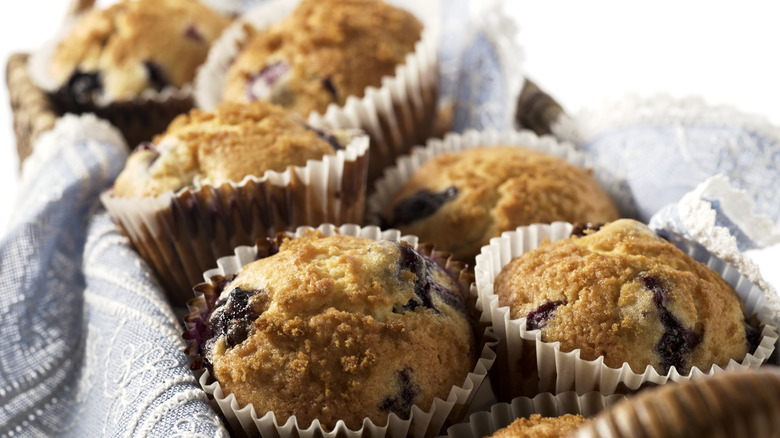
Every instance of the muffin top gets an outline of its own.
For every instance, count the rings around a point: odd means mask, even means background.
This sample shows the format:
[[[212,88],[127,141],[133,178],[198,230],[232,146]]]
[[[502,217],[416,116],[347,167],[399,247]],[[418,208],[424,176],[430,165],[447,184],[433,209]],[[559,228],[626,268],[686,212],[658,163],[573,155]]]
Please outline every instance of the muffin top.
[[[421,241],[433,243],[437,249],[452,252],[457,259],[472,263],[481,247],[489,243],[489,239],[517,226],[558,221],[606,222],[617,219],[619,215],[614,203],[591,176],[589,171],[570,164],[564,160],[542,152],[519,146],[474,147],[463,151],[438,155],[425,162],[398,191],[384,216],[385,225],[419,237]]]
[[[247,43],[228,71],[222,98],[228,101],[248,101],[263,99],[284,106],[305,117],[312,111],[324,113],[330,103],[344,105],[348,96],[362,97],[367,86],[381,86],[381,77],[393,75],[397,66],[404,64],[406,55],[413,52],[415,43],[421,38],[422,24],[410,13],[379,0],[303,0],[290,16],[275,25],[251,35]]]
[[[226,393],[233,393],[241,405],[252,403],[259,415],[272,410],[281,425],[294,414],[302,428],[318,418],[324,427],[332,428],[340,418],[352,429],[360,428],[365,417],[382,426],[391,412],[407,419],[413,404],[427,410],[435,397],[446,398],[453,385],[460,386],[473,367],[476,344],[463,292],[444,269],[434,261],[406,244],[341,235],[327,237],[316,232],[281,243],[277,253],[244,266],[224,288],[209,321],[211,336],[203,346],[203,358]]]
[[[557,417],[543,417],[539,414],[533,414],[528,418],[518,418],[508,426],[497,431],[488,438],[563,438],[589,420],[578,414],[567,414]]]
[[[205,60],[211,44],[229,23],[229,19],[195,0],[123,0],[105,9],[91,9],[84,14],[57,46],[52,56],[49,71],[51,78],[62,86],[61,91],[72,95],[77,101],[86,102],[98,96],[112,101],[133,99],[146,89],[160,90],[169,85],[180,87],[193,80],[196,70]]]
[[[680,374],[685,374],[694,366],[706,372],[713,364],[725,366],[731,358],[740,362],[754,346],[757,329],[746,323],[741,299],[729,284],[705,265],[695,260],[639,222],[627,218],[603,226],[576,230],[570,238],[545,244],[514,259],[502,269],[495,279],[494,288],[501,306],[509,306],[511,319],[526,318],[526,330],[540,329],[543,342],[560,342],[561,351],[580,349],[582,359],[593,360],[602,355],[607,366],[619,369],[626,362],[635,373],[642,373],[648,365],[664,375],[674,366]]]
[[[126,198],[152,196],[194,185],[218,185],[228,181],[240,182],[247,176],[262,177],[267,170],[282,172],[289,166],[304,166],[307,160],[319,160],[325,155],[335,153],[335,149],[347,144],[349,140],[345,134],[330,135],[311,128],[298,116],[267,102],[223,103],[213,111],[207,112],[195,109],[188,114],[178,116],[163,134],[156,136],[152,142],[139,145],[128,158],[125,167],[115,182],[115,195]]]

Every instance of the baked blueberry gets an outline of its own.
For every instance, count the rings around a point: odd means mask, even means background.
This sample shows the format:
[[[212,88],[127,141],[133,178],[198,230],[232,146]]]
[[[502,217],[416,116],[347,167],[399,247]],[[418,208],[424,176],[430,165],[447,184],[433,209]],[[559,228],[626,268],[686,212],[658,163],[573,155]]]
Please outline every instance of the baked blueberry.
[[[272,88],[290,69],[289,63],[282,61],[278,61],[265,66],[257,73],[249,77],[246,88],[247,100],[252,101],[262,99],[268,99],[272,92]]]
[[[162,90],[166,86],[170,85],[170,81],[169,81],[160,65],[152,61],[144,61],[144,66],[146,70],[149,83],[151,87],[158,91]]]
[[[337,137],[333,134],[320,129],[315,128],[308,125],[306,127],[316,133],[318,137],[328,142],[334,150],[339,150],[344,148],[340,143]]]
[[[642,276],[641,278],[646,289],[652,292],[652,300],[659,312],[659,318],[665,330],[656,347],[656,351],[660,358],[660,366],[666,374],[673,365],[680,373],[684,374],[688,371],[684,366],[685,356],[691,352],[702,340],[702,333],[698,333],[683,326],[675,316],[664,306],[664,300],[668,292],[660,280],[654,276]]]
[[[427,217],[432,215],[446,203],[456,198],[459,190],[455,186],[451,186],[441,192],[435,193],[425,189],[416,192],[397,203],[393,210],[391,227],[402,226]]]
[[[249,300],[253,297],[259,294],[265,295],[265,292],[261,290],[245,290],[237,287],[232,290],[224,301],[218,301],[216,310],[212,314],[209,322],[209,326],[214,337],[225,336],[227,345],[232,348],[245,340],[249,333],[252,323],[263,310],[263,306],[267,300],[259,299]]]
[[[436,313],[439,312],[432,302],[431,295],[431,279],[428,273],[428,265],[435,262],[428,260],[408,245],[400,244],[399,246],[398,275],[402,282],[405,278],[405,272],[407,271],[415,275],[414,286],[414,296],[401,308],[406,311],[412,311],[421,306],[432,310]],[[400,310],[394,308],[395,313],[400,313]]]
[[[331,79],[329,78],[323,78],[321,81],[323,88],[325,88],[332,97],[334,101],[338,101],[338,93]]]
[[[401,418],[407,418],[416,399],[421,389],[412,381],[413,371],[408,367],[396,372],[398,392],[395,396],[384,398],[380,404],[379,409],[389,413],[394,413]]]
[[[573,228],[571,232],[571,236],[582,237],[588,234],[599,230],[603,224],[601,223],[594,223],[588,222],[586,223],[578,222],[573,224]]]
[[[528,313],[526,317],[526,330],[535,330],[540,329],[546,326],[549,320],[553,315],[554,311],[560,306],[566,304],[562,301],[554,301],[548,300],[536,309]]]
[[[80,70],[76,70],[71,76],[61,91],[63,93],[70,96],[78,102],[87,102],[93,99],[98,95],[102,93],[103,89],[102,78],[100,72],[84,72]]]
[[[202,34],[195,25],[191,25],[186,28],[184,33],[186,37],[199,43],[206,43],[206,40]]]

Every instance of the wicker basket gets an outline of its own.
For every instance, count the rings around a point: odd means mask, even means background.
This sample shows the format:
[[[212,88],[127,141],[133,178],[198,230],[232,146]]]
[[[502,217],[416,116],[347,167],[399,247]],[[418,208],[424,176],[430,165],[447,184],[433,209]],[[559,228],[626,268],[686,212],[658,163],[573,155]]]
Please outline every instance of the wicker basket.
[[[720,374],[712,377],[681,384],[665,385],[644,391],[618,403],[595,417],[594,421],[578,430],[575,436],[579,438],[592,437],[624,438],[641,436],[670,438],[685,437],[752,437],[759,438],[780,437],[780,367],[766,366],[761,369]]]
[[[59,115],[53,103],[48,96],[37,87],[31,80],[27,71],[28,54],[18,53],[10,56],[7,63],[6,72],[6,80],[9,93],[9,98],[13,116],[13,125],[17,143],[17,151],[20,165],[32,152],[33,144],[40,134],[51,129]]]
[[[34,143],[40,134],[51,129],[60,115],[62,115],[57,106],[48,95],[37,87],[30,77],[27,69],[29,54],[23,53],[15,53],[9,57],[6,67],[6,82],[9,93],[9,99],[13,117],[13,124],[20,167],[25,159],[32,153]],[[95,0],[72,0],[64,19],[75,16],[94,6]]]

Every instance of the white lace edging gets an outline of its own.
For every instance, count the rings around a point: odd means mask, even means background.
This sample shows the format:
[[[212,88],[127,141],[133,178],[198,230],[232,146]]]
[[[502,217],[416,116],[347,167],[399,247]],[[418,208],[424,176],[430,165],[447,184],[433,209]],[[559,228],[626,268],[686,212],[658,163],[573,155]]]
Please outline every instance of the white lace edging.
[[[776,314],[780,316],[780,298],[776,289],[763,278],[756,263],[738,250],[737,239],[724,227],[716,225],[717,212],[712,208],[711,200],[719,200],[722,212],[752,240],[761,246],[767,246],[780,242],[780,226],[774,224],[767,218],[753,213],[753,202],[746,192],[732,188],[725,176],[719,175],[709,179],[681,198],[677,205],[679,216],[685,231],[696,241],[704,246],[715,255],[731,265],[741,274],[767,293],[767,297]]]
[[[677,98],[665,93],[646,96],[631,93],[616,99],[605,101],[595,107],[584,109],[573,117],[562,117],[553,125],[552,129],[556,136],[580,144],[590,141],[604,132],[639,124],[672,124],[676,125],[703,124],[721,126],[737,126],[780,143],[780,127],[773,125],[766,116],[742,112],[732,105],[710,105],[702,96],[690,96]]]

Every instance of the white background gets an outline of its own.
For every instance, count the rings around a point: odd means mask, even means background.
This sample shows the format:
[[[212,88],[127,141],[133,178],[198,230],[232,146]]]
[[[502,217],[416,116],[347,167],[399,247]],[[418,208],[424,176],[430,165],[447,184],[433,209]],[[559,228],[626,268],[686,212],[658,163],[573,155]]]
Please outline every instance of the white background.
[[[519,38],[524,50],[527,75],[552,95],[571,113],[627,93],[650,95],[663,92],[677,97],[696,95],[713,104],[729,104],[744,112],[762,114],[776,124],[780,124],[780,87],[777,82],[780,77],[780,3],[767,1],[728,2],[680,1],[667,0],[645,3],[598,0],[586,2],[574,1],[507,1],[507,11],[515,17],[520,27]],[[3,2],[0,8],[0,61],[4,70],[8,56],[13,52],[34,50],[55,32],[69,4],[68,0],[26,0],[21,2]],[[4,234],[15,197],[18,165],[7,91],[4,81],[0,87],[0,232]]]

